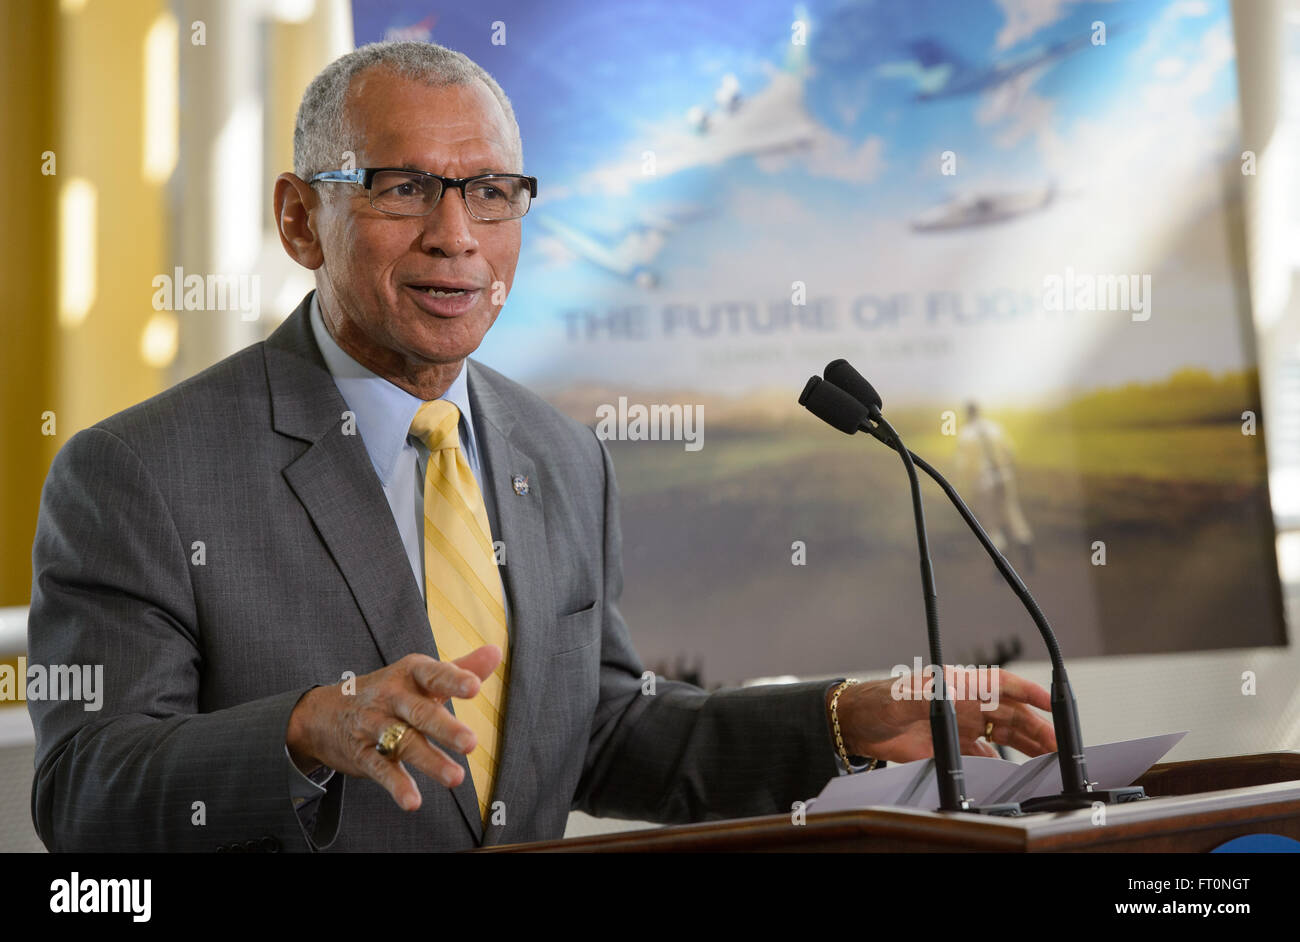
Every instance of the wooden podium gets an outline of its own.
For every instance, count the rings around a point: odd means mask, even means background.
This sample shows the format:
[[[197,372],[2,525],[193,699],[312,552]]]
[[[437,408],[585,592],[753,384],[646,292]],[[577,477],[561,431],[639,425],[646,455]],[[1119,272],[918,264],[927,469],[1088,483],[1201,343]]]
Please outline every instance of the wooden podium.
[[[1137,781],[1151,797],[1143,801],[1106,807],[1104,824],[1095,824],[1092,810],[1032,814],[1017,818],[1000,818],[884,807],[806,816],[805,824],[795,825],[790,815],[775,815],[578,838],[485,848],[483,852],[972,852],[1206,852],[1234,838],[1254,833],[1269,833],[1300,840],[1300,752],[1273,753],[1158,764]]]

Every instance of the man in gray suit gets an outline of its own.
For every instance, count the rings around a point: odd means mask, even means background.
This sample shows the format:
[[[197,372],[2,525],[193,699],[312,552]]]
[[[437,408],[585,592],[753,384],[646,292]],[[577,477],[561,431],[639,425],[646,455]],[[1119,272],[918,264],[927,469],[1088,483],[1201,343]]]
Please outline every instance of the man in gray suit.
[[[510,104],[494,81],[465,57],[426,43],[367,46],[331,64],[306,92],[295,135],[295,171],[276,180],[275,211],[285,251],[316,274],[317,288],[270,337],[151,399],[76,434],[59,453],[45,482],[35,547],[28,650],[33,664],[104,664],[103,711],[92,713],[68,699],[29,702],[38,737],[32,816],[51,850],[449,850],[562,836],[569,810],[673,822],[780,812],[815,794],[855,754],[902,761],[929,753],[926,702],[891,698],[889,681],[848,686],[824,682],[713,692],[660,680],[650,692],[618,607],[622,581],[617,492],[609,456],[593,433],[516,384],[468,358],[498,315],[514,277],[523,216],[532,193]],[[430,558],[431,447],[412,431],[425,406],[441,399],[456,405],[454,459],[492,531],[506,641],[440,660],[443,591]],[[1054,747],[1043,689],[1003,672],[998,710],[957,704],[965,751],[991,753],[979,736],[994,719],[997,739],[1035,755]],[[466,756],[487,745],[469,718],[506,657],[508,689],[486,795]],[[836,744],[828,707],[835,690],[844,743]]]

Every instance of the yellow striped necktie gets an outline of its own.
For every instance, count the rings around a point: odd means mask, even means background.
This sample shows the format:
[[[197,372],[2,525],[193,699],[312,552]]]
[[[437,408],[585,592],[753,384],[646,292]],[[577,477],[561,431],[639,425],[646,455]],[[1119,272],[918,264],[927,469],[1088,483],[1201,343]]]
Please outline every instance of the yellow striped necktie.
[[[424,482],[424,549],[427,611],[440,659],[452,661],[486,644],[497,644],[504,658],[473,699],[454,702],[456,716],[474,731],[478,745],[467,757],[484,824],[499,760],[508,672],[508,636],[501,583],[483,496],[460,446],[459,429],[460,412],[453,403],[439,399],[421,405],[409,431],[426,444],[430,452]]]

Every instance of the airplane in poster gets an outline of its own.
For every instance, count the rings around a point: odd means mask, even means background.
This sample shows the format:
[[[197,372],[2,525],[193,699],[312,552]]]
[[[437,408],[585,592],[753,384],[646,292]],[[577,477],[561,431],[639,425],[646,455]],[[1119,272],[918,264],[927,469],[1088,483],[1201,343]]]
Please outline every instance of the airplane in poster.
[[[929,102],[976,94],[996,92],[1009,84],[1023,90],[1031,86],[1047,70],[1075,52],[1091,44],[1091,34],[1048,44],[985,66],[972,65],[937,38],[922,38],[909,43],[907,47],[914,57],[910,60],[881,64],[877,73],[888,78],[911,79],[916,85],[915,100]]]
[[[785,153],[810,148],[817,141],[817,128],[804,106],[804,72],[800,58],[772,75],[769,84],[749,98],[744,95],[735,76],[730,73],[724,76],[714,94],[715,108],[696,106],[687,111],[686,121],[697,137],[699,146],[685,156],[694,158],[693,162],[717,164],[735,157]]]
[[[911,222],[911,228],[917,232],[934,232],[978,227],[1006,221],[1029,214],[1046,210],[1059,198],[1057,185],[1053,182],[1041,187],[1010,192],[994,192],[975,193],[958,196],[919,214]]]
[[[606,272],[644,289],[653,289],[659,286],[661,276],[653,264],[665,246],[669,235],[682,225],[704,215],[706,211],[697,205],[661,211],[652,215],[645,215],[619,233],[609,237],[593,234],[543,213],[538,213],[531,217],[545,232],[559,242],[569,253]]]
[[[626,192],[633,185],[700,167],[714,167],[740,157],[757,157],[806,151],[818,146],[826,137],[805,106],[805,86],[808,76],[808,45],[791,43],[781,67],[768,65],[768,83],[750,94],[743,90],[737,77],[729,72],[721,78],[709,103],[691,106],[680,123],[663,128],[659,136],[636,146],[635,157],[592,171],[591,182],[615,195]],[[806,10],[796,8],[796,21],[807,22]],[[646,155],[653,154],[653,169],[647,169]]]

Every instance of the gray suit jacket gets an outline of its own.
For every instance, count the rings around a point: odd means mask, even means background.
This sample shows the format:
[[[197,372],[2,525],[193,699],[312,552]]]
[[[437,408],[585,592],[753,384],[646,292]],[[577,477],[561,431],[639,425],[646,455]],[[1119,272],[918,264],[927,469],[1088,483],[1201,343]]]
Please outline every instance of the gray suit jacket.
[[[380,484],[359,434],[343,434],[346,407],[310,333],[307,299],[266,342],[250,346],[187,381],[72,436],[54,460],[43,491],[34,551],[28,651],[32,664],[104,664],[103,709],[88,713],[78,701],[29,701],[38,741],[32,803],[36,830],[51,850],[449,850],[562,836],[568,811],[676,822],[789,811],[792,801],[813,796],[836,772],[824,704],[827,682],[708,692],[660,680],[654,695],[642,694],[642,669],[618,607],[622,583],[618,498],[609,456],[594,433],[494,371],[470,360],[468,383],[495,536],[505,542],[504,584],[509,599],[512,665],[503,748],[494,798],[504,802],[505,823],[481,826],[470,775],[453,791],[412,770],[425,801],[416,813],[403,813],[377,784],[335,775],[313,821],[301,823],[289,797],[285,734],[291,709],[311,686],[337,683],[345,670],[362,676],[415,651],[437,657],[428,617]],[[528,494],[516,494],[512,476],[528,478]]]

